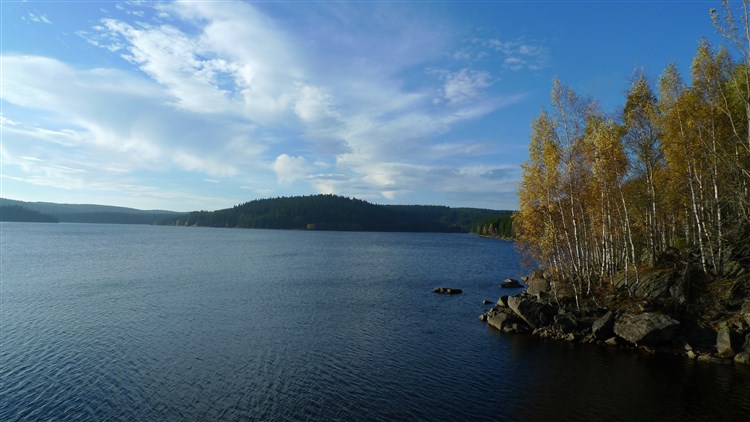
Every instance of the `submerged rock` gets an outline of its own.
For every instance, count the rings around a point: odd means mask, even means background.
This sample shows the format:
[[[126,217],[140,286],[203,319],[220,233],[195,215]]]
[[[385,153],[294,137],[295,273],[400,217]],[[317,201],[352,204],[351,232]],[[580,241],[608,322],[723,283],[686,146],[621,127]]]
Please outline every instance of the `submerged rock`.
[[[616,321],[614,325],[614,332],[620,337],[632,343],[640,345],[654,345],[664,343],[671,341],[679,322],[664,314],[653,312],[646,312],[639,314],[622,314]]]
[[[438,287],[433,290],[433,292],[441,294],[462,294],[462,289],[452,288]]]
[[[488,305],[493,303],[489,300],[485,299],[486,300],[483,300],[482,304],[484,305]]]
[[[697,357],[697,361],[701,362],[705,362],[719,364],[731,364],[732,360],[709,355],[700,355]]]

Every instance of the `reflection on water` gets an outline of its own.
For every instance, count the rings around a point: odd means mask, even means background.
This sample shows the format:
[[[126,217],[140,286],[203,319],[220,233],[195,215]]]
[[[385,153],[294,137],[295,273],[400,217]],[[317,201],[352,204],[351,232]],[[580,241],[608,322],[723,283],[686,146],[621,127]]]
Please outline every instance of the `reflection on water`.
[[[560,420],[750,420],[750,369],[702,364],[672,357],[645,357],[594,346],[540,341],[529,337],[499,334],[478,321],[483,299],[497,299],[499,280],[522,275],[512,243],[450,234],[337,233],[63,224],[57,225],[2,223],[0,305],[0,420],[58,419],[63,420],[190,420],[245,419],[268,420],[330,419]],[[435,286],[461,287],[465,293],[458,296],[433,295]]]

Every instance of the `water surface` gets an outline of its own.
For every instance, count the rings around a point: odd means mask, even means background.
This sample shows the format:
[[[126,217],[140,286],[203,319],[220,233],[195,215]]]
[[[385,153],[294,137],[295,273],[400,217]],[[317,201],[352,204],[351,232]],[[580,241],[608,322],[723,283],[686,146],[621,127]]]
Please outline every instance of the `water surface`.
[[[499,334],[478,321],[483,299],[497,300],[500,280],[524,273],[511,243],[463,235],[282,231],[73,224],[1,223],[0,228],[0,420],[341,420],[425,419],[454,420],[750,420],[750,371],[743,367],[698,364],[675,357],[645,357],[598,347],[543,341],[523,336]],[[462,287],[462,296],[440,296],[430,292],[435,286]]]

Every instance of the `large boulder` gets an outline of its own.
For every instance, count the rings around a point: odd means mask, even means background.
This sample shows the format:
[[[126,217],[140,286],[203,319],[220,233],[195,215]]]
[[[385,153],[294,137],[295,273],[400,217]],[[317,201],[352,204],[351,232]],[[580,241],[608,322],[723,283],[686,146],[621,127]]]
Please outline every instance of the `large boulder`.
[[[717,354],[721,357],[726,358],[730,358],[739,352],[743,351],[743,345],[741,341],[742,340],[739,334],[734,332],[728,325],[724,324],[717,330],[716,346]]]
[[[543,273],[541,271],[537,271],[530,277],[526,280],[527,288],[526,292],[531,295],[537,296],[541,293],[547,293],[551,291],[551,285],[549,280],[543,277]]]
[[[611,338],[614,332],[615,315],[612,311],[608,311],[607,313],[595,321],[592,326],[592,334],[599,340],[603,341],[607,339]]]
[[[516,296],[508,297],[507,303],[510,308],[533,329],[548,325],[553,322],[553,317],[556,313],[555,309],[547,304],[539,302],[531,296],[527,295]]]
[[[614,326],[614,332],[620,337],[632,343],[640,345],[656,345],[669,342],[673,339],[674,334],[679,322],[664,314],[653,312],[645,312],[640,314],[623,314],[616,319]]]
[[[504,325],[511,322],[508,314],[500,312],[487,317],[487,323],[498,330],[502,331]]]
[[[640,272],[637,282],[634,274],[630,274],[626,277],[624,272],[619,273],[614,279],[614,283],[617,288],[625,288],[627,285],[627,289],[633,293],[635,297],[647,299],[651,301],[658,299],[666,298],[671,296],[673,292],[670,292],[670,288],[674,285],[675,275],[674,270],[668,269],[656,269]],[[675,294],[680,292],[674,292]]]

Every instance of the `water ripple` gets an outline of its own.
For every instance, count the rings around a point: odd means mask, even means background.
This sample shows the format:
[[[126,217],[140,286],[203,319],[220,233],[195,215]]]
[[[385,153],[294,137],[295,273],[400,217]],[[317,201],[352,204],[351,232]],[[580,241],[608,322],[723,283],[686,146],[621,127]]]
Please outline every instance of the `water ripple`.
[[[677,359],[644,359],[588,347],[536,342],[529,338],[499,335],[477,321],[481,300],[498,296],[497,281],[522,273],[512,244],[462,235],[296,232],[89,225],[2,224],[0,304],[0,420],[102,420],[106,421],[177,420],[580,420],[623,419],[636,403],[646,419],[692,420],[750,420],[750,374],[738,368],[697,365]],[[430,290],[439,285],[462,287],[466,293],[453,297],[433,295]]]

